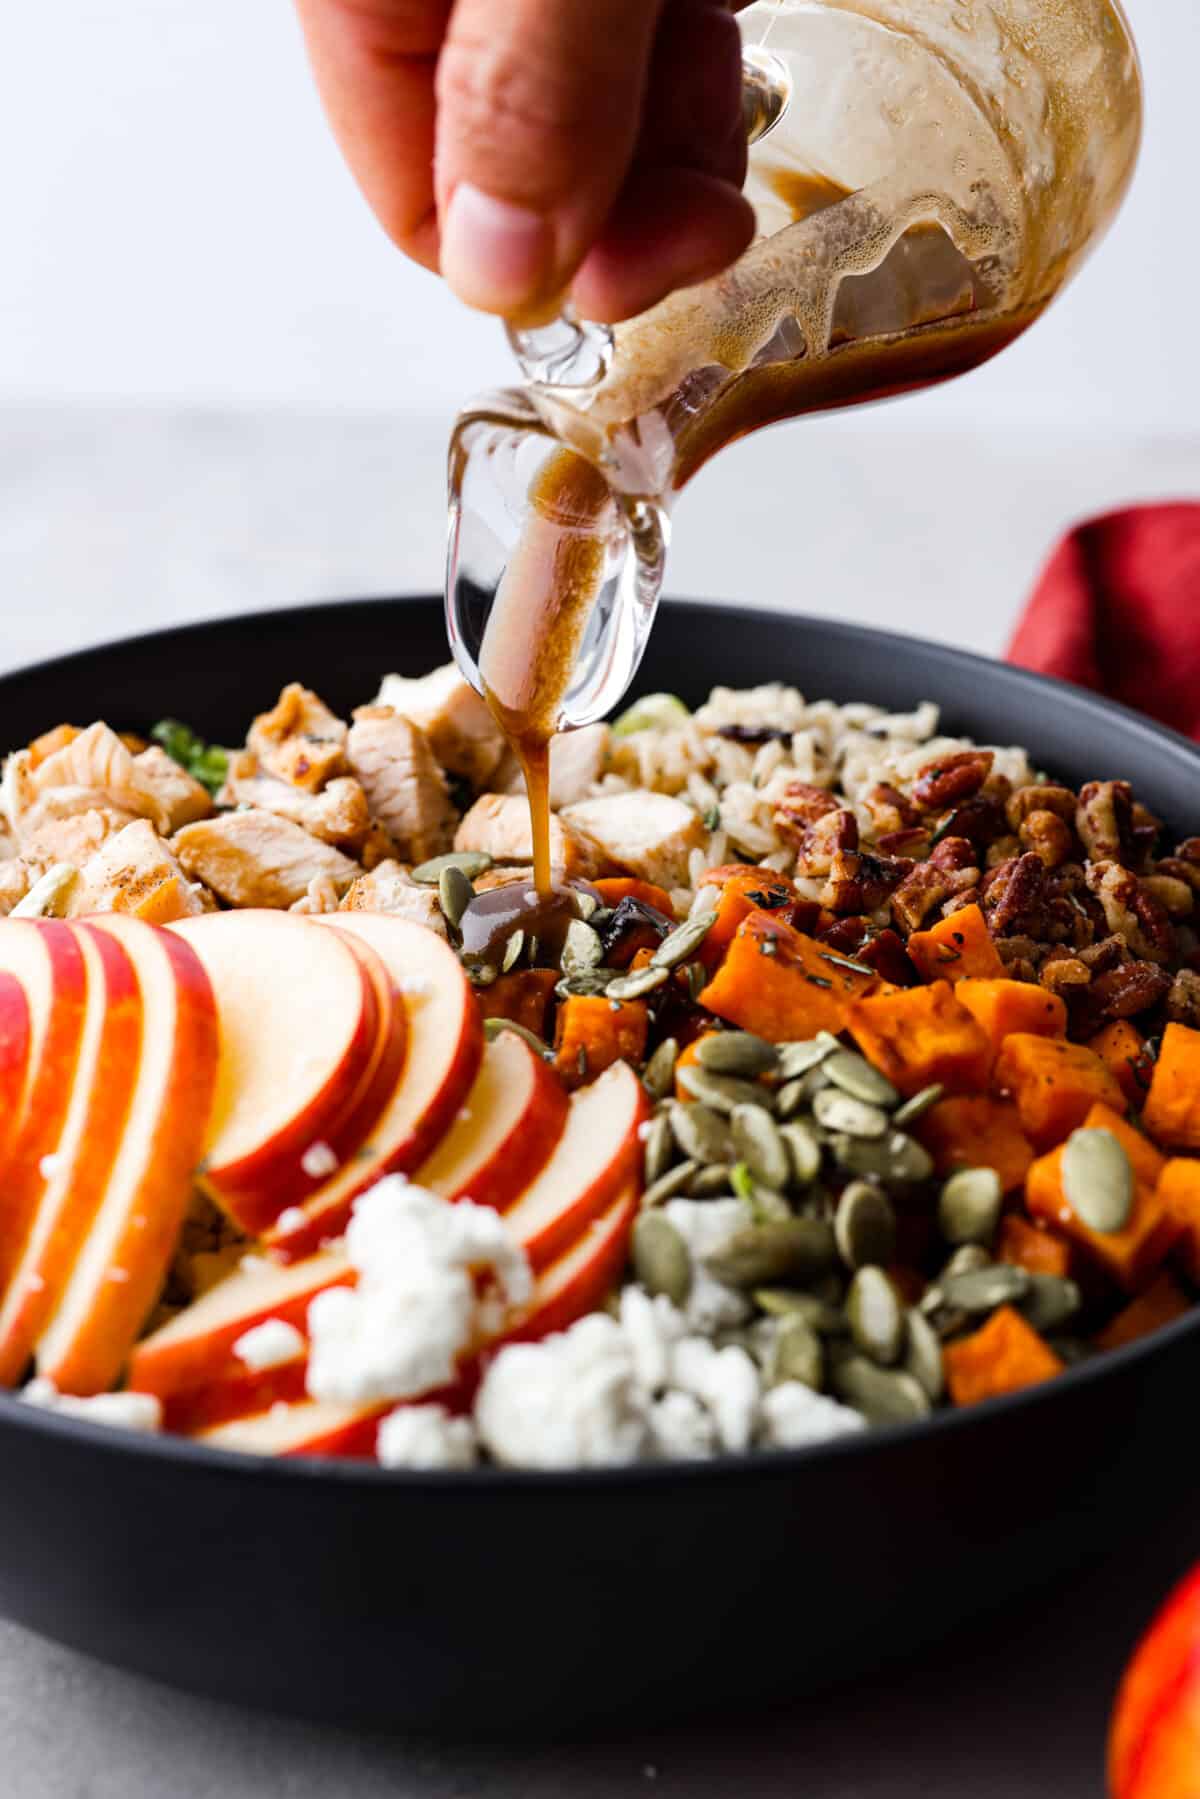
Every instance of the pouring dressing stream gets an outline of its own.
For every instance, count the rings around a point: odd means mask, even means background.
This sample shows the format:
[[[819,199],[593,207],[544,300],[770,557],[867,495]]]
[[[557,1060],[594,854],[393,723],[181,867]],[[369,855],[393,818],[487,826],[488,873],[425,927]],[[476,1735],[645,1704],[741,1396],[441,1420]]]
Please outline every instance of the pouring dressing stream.
[[[1141,130],[1141,84],[1135,48],[1117,0],[761,0],[741,14],[750,169],[747,186],[761,233],[732,269],[611,330],[565,316],[544,330],[508,332],[526,385],[484,396],[462,412],[451,439],[447,623],[456,662],[500,722],[525,771],[534,846],[534,889],[520,903],[547,928],[576,909],[569,889],[556,897],[550,863],[548,776],[552,735],[600,719],[620,701],[637,669],[661,591],[672,501],[713,454],[763,425],[916,391],[976,368],[1022,335],[1063,287],[1114,216],[1134,171]]]

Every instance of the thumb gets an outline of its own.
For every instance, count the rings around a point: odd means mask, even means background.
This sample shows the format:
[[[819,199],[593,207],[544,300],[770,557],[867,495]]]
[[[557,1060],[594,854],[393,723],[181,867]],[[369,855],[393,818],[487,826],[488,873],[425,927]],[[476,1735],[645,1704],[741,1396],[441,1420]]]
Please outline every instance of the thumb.
[[[441,269],[450,286],[469,304],[513,318],[532,319],[552,311],[606,222],[632,161],[638,138],[662,0],[477,0],[456,0],[439,62],[437,80],[436,190],[441,224]]]

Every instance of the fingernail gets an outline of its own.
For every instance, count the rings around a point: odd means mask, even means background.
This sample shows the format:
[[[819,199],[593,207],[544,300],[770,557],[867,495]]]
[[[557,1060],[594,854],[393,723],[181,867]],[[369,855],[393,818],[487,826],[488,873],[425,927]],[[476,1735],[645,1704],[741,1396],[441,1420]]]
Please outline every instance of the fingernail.
[[[554,235],[548,222],[537,214],[487,194],[470,183],[461,181],[455,188],[443,221],[441,241],[441,272],[452,289],[468,304],[503,315],[519,312],[536,302],[553,280]]]

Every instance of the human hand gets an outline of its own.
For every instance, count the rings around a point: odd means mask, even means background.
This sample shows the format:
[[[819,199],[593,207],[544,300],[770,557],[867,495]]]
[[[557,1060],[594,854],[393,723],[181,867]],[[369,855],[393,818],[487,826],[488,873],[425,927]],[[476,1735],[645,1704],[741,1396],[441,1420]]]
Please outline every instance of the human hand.
[[[612,322],[640,313],[675,289],[719,272],[745,249],[755,229],[751,208],[740,192],[746,161],[739,34],[727,0],[296,0],[323,102],[351,169],[387,233],[410,257],[441,273],[461,300],[524,324],[551,317],[568,294],[585,317]]]

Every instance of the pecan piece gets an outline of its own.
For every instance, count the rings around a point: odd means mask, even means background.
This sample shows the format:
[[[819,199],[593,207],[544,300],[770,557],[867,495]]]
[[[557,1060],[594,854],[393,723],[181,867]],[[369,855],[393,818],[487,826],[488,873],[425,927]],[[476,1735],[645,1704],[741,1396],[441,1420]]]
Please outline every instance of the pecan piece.
[[[1016,835],[1006,834],[996,839],[987,849],[985,860],[988,871],[997,868],[1004,863],[1018,857],[1023,852],[1020,840]]]
[[[1059,949],[1050,953],[1042,964],[1039,974],[1040,984],[1051,992],[1069,997],[1071,990],[1088,986],[1092,979],[1091,972],[1082,961]]]
[[[858,849],[858,828],[856,816],[848,810],[836,809],[826,814],[807,827],[801,838],[797,856],[796,873],[804,878],[816,878],[828,875],[835,857],[840,853],[852,853]]]
[[[916,823],[916,811],[900,790],[888,783],[879,783],[865,795],[862,803],[870,818],[873,829],[878,834],[898,832]]]
[[[920,929],[928,915],[952,896],[977,885],[979,872],[974,868],[954,870],[927,862],[915,866],[892,895],[891,904],[894,919],[906,932],[911,933]]]
[[[867,914],[876,912],[905,880],[915,865],[909,860],[886,858],[864,853],[838,851],[833,858],[827,883],[821,894],[821,902],[832,912]]]
[[[1088,1039],[1107,1023],[1137,1015],[1159,1004],[1170,990],[1172,980],[1163,970],[1146,961],[1130,961],[1094,978],[1090,986],[1080,992],[1080,1003],[1072,1010],[1072,1021],[1076,1034]]]
[[[1016,833],[1031,813],[1048,810],[1067,823],[1073,825],[1077,806],[1076,795],[1065,787],[1049,784],[1033,784],[1014,790],[1006,806],[1006,818],[1011,830]]]
[[[1110,932],[1123,938],[1134,955],[1144,960],[1161,964],[1171,960],[1175,945],[1174,929],[1163,906],[1153,894],[1144,890],[1136,874],[1114,861],[1089,863],[1086,870],[1087,884],[1102,906]]]
[[[1166,878],[1186,884],[1194,895],[1200,893],[1200,861],[1190,861],[1180,856],[1161,859],[1155,864],[1154,878]]]
[[[999,804],[990,799],[979,797],[956,808],[943,820],[938,829],[938,839],[954,837],[965,838],[978,850],[987,848],[1005,833],[1005,823],[1003,811]]]
[[[1070,860],[1074,845],[1074,835],[1069,825],[1057,814],[1047,809],[1031,811],[1020,825],[1019,839],[1024,849],[1036,854],[1048,869],[1055,869]]]
[[[839,810],[838,801],[826,790],[809,784],[797,782],[788,785],[781,798],[775,814],[775,826],[782,834],[797,842],[808,828],[826,815]]]
[[[1075,827],[1091,862],[1114,862],[1129,866],[1134,853],[1132,789],[1126,781],[1091,782],[1081,789],[1075,817]]]
[[[873,846],[880,852],[889,856],[901,856],[919,859],[925,855],[930,846],[930,833],[925,827],[909,827],[880,835]],[[1196,873],[1200,880],[1200,867]]]
[[[1195,891],[1189,880],[1173,875],[1160,861],[1154,873],[1142,877],[1141,883],[1143,890],[1153,896],[1172,920],[1185,918],[1191,915],[1195,908]]]
[[[970,868],[978,868],[975,848],[967,838],[946,836],[934,848],[928,858],[930,865],[954,871]]]
[[[976,795],[990,774],[994,757],[991,751],[971,750],[956,753],[930,763],[920,773],[912,789],[912,802],[923,811],[942,811]]]
[[[1194,1029],[1200,1027],[1200,973],[1185,969],[1179,971],[1175,976],[1166,1000],[1166,1014],[1169,1021],[1185,1025]]]
[[[984,886],[984,907],[993,936],[1025,935],[1041,940],[1044,935],[1046,890],[1044,865],[1036,854],[1028,852],[990,871]]]

